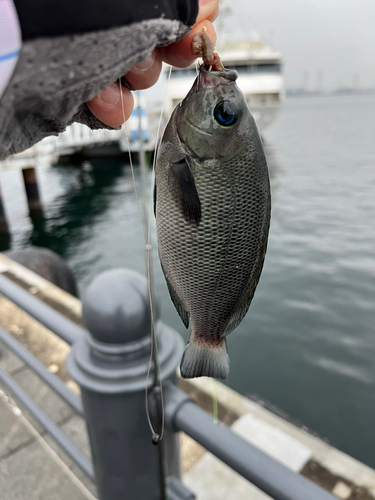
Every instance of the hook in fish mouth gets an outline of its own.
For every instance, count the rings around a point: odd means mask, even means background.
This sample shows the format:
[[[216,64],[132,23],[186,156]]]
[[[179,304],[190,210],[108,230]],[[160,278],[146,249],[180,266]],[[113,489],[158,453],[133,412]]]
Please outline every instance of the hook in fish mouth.
[[[218,85],[224,83],[231,83],[236,81],[238,77],[237,71],[233,70],[226,69],[218,71],[213,71],[209,69],[210,67],[206,65],[202,65],[199,69],[198,84],[205,86],[208,85]]]
[[[224,68],[221,70],[212,70],[212,66],[209,66],[205,64],[203,64],[199,66],[199,72],[202,73],[209,73],[219,77],[223,77],[233,81],[237,80],[238,76],[238,72],[236,70]]]

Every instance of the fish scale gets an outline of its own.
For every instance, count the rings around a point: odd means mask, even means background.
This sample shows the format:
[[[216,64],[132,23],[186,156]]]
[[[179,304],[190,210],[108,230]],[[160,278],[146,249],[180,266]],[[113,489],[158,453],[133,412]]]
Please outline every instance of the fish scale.
[[[184,101],[175,108],[164,134],[155,169],[156,189],[156,220],[159,256],[173,302],[186,326],[190,320],[192,327],[190,339],[185,351],[181,365],[181,376],[190,377],[206,375],[224,379],[230,369],[225,338],[243,318],[250,304],[261,273],[266,250],[270,216],[270,194],[267,165],[259,135],[245,99],[235,83],[236,75],[233,71],[210,72],[202,66],[199,76]],[[230,111],[234,113],[233,125],[221,125],[217,120],[231,120]]]

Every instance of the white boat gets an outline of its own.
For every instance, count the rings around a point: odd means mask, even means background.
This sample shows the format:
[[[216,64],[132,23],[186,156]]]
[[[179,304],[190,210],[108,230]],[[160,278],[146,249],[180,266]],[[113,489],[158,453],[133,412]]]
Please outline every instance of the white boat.
[[[281,110],[285,98],[281,56],[280,53],[263,44],[257,36],[253,34],[251,40],[245,40],[229,42],[217,50],[222,62],[227,69],[234,69],[239,73],[237,83],[246,97],[250,109],[256,121],[260,134],[271,124]],[[172,68],[167,95],[167,111],[170,112],[186,95],[190,89],[197,74],[196,66],[193,65],[185,69]],[[169,71],[169,67],[165,69]]]

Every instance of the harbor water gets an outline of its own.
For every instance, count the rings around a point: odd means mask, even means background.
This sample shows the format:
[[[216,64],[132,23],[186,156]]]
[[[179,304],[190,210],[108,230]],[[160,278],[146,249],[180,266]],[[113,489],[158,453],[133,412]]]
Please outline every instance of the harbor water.
[[[242,394],[257,394],[330,441],[335,446],[375,468],[375,95],[292,98],[288,100],[278,119],[264,137],[270,172],[273,204],[269,247],[262,277],[249,312],[238,328],[227,338],[232,370],[225,383]],[[1,241],[1,250],[36,245],[50,248],[66,259],[78,280],[81,293],[98,272],[115,267],[127,267],[145,273],[142,228],[129,165],[115,160],[90,160],[79,166],[57,166],[38,170],[45,215],[32,224],[28,216],[20,171],[1,174],[1,183],[12,236]],[[163,321],[180,331],[186,340],[189,336],[170,301],[157,256],[154,236],[154,283]],[[138,184],[141,176],[137,166],[135,172]]]

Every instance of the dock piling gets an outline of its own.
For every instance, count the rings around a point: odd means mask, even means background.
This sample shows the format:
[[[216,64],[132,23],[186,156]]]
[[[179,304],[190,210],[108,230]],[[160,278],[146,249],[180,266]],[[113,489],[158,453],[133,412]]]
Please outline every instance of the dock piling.
[[[9,232],[9,227],[6,218],[2,196],[1,185],[0,187],[0,235],[7,235]]]
[[[39,215],[42,211],[42,204],[41,204],[36,172],[35,168],[26,168],[22,170],[22,171],[25,188],[29,210],[31,216],[35,215]]]

